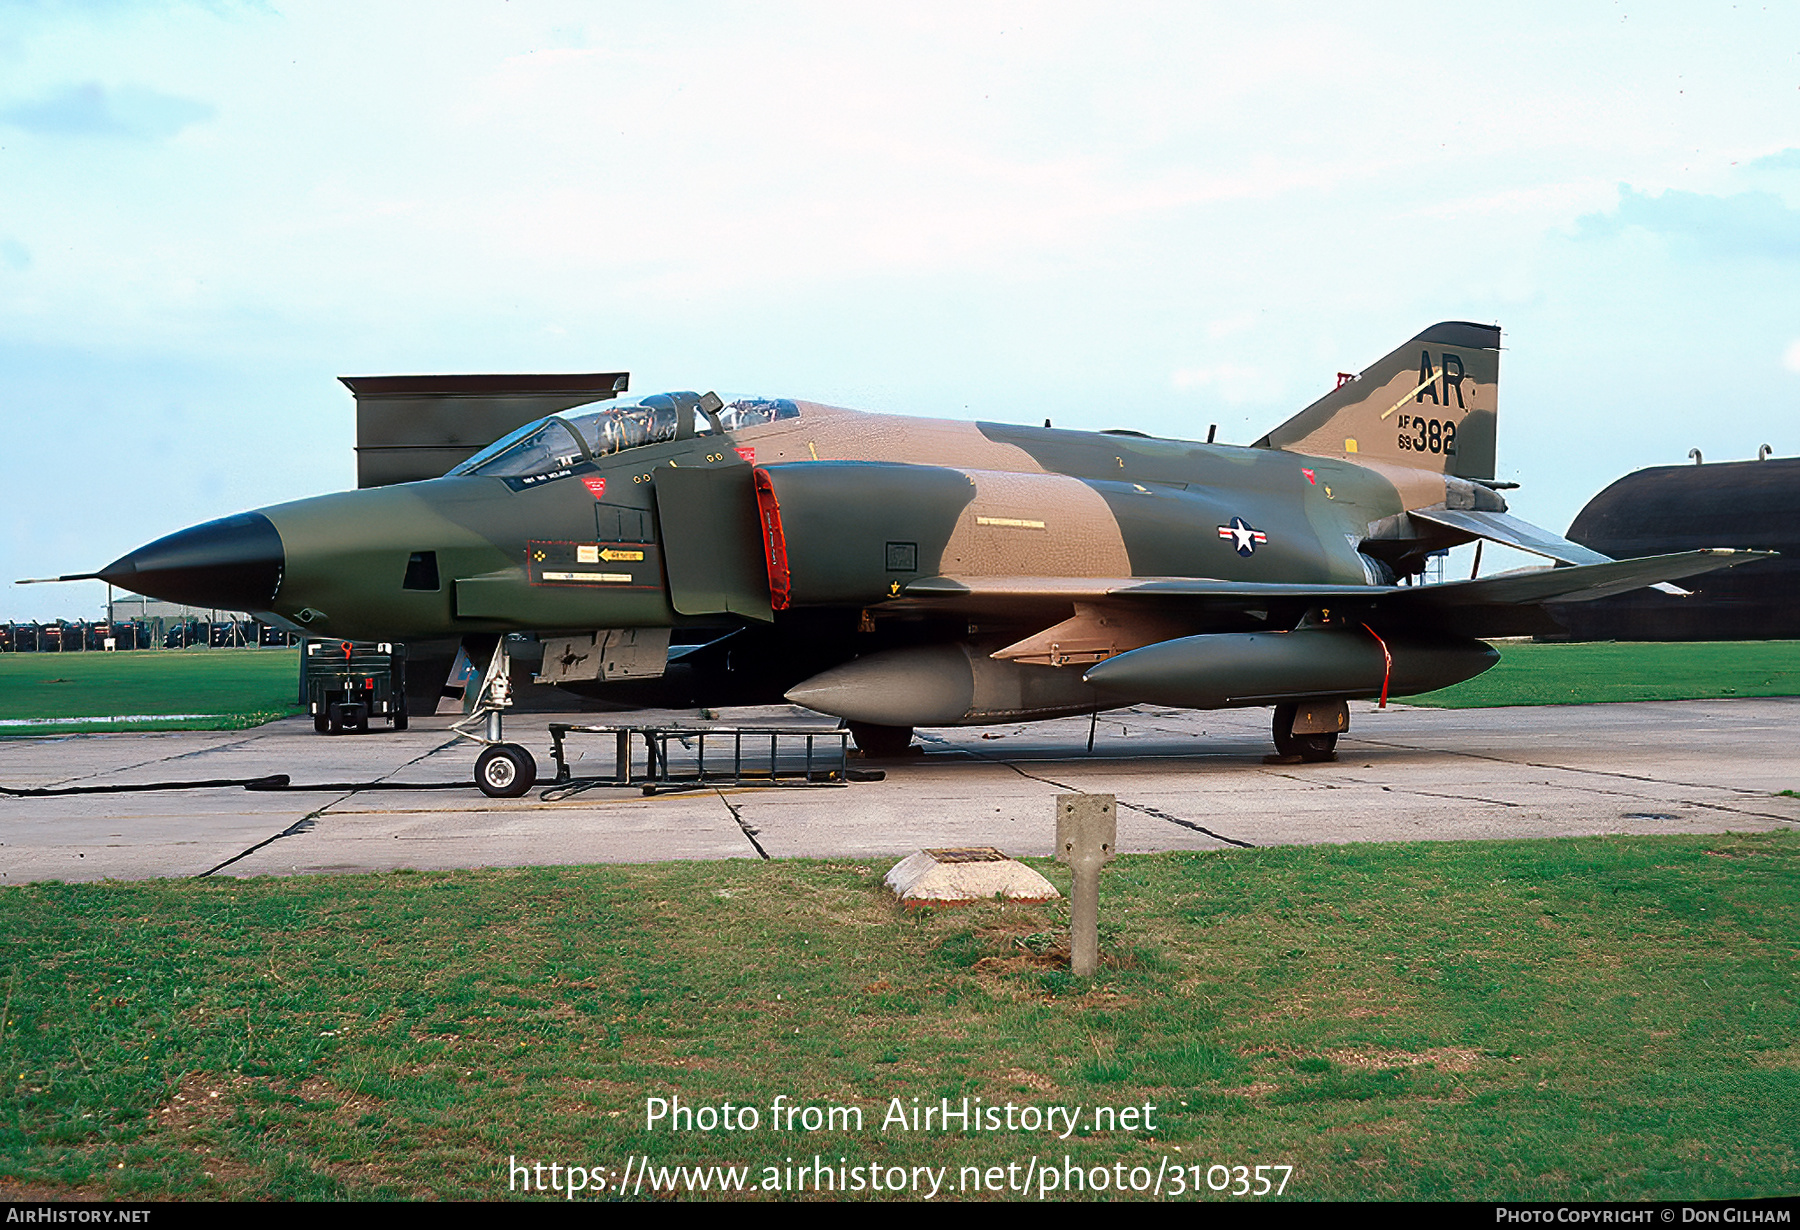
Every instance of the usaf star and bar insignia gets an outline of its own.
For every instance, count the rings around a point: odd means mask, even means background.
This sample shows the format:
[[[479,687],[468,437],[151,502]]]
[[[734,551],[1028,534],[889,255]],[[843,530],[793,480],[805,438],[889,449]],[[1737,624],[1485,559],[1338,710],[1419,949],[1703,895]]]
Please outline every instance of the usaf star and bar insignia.
[[[1232,540],[1233,547],[1241,557],[1249,558],[1258,546],[1267,543],[1267,535],[1263,532],[1256,530],[1240,517],[1234,515],[1229,524],[1217,527],[1220,538]]]

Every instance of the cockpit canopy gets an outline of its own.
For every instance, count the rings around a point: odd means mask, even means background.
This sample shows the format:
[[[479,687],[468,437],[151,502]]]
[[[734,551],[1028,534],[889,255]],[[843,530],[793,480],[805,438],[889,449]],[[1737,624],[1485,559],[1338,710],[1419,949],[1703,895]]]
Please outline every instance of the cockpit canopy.
[[[746,399],[724,404],[714,395],[680,392],[649,395],[632,401],[608,402],[603,408],[548,416],[519,428],[448,471],[451,476],[475,475],[501,477],[541,474],[650,444],[735,431],[760,424],[799,417],[799,407],[788,399]]]

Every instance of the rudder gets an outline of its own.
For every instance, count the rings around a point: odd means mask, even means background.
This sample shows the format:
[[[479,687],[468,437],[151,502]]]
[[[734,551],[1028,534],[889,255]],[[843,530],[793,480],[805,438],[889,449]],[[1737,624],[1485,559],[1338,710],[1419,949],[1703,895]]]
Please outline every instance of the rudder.
[[[1391,462],[1472,479],[1492,480],[1495,476],[1495,436],[1500,328],[1471,322],[1443,322],[1432,326],[1264,436],[1255,446],[1315,455]]]

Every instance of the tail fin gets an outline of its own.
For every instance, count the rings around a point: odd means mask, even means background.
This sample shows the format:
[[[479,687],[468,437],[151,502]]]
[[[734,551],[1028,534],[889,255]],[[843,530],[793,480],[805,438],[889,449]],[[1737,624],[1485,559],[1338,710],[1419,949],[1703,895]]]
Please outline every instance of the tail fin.
[[[1431,327],[1264,436],[1255,446],[1316,455],[1391,462],[1472,479],[1494,479],[1499,327],[1465,322],[1442,322]]]

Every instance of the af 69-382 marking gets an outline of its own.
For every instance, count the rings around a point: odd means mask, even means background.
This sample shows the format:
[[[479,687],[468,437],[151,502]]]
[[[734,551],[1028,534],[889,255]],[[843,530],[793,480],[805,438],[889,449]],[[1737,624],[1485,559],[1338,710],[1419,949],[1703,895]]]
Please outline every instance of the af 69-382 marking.
[[[1397,423],[1400,430],[1397,440],[1398,448],[1404,452],[1427,452],[1449,456],[1455,455],[1456,422],[1449,420],[1428,419],[1422,416],[1399,415]],[[1408,434],[1409,428],[1413,434]]]

